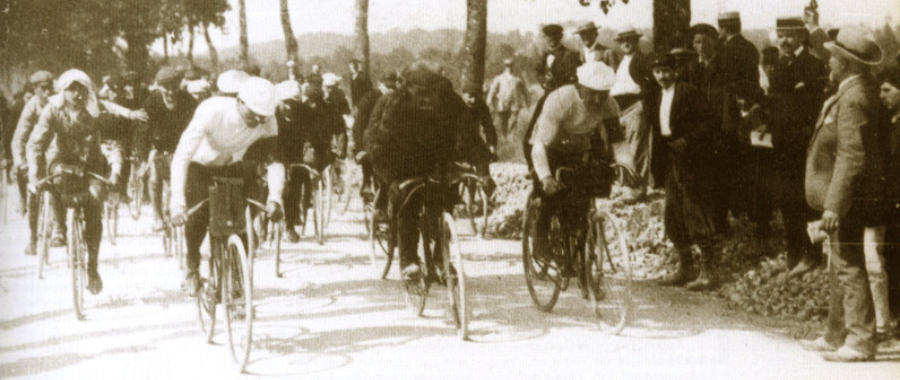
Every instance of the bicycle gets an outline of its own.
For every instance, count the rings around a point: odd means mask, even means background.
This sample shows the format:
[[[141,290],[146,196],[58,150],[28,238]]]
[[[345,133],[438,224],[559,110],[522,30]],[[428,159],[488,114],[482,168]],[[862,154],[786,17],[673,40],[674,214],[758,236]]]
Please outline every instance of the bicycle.
[[[475,172],[475,168],[467,164],[457,164],[457,168],[463,171],[461,180],[459,186],[459,191],[462,202],[461,205],[469,221],[474,234],[480,239],[484,238],[487,230],[489,211],[489,199],[485,190],[485,180]]]
[[[375,208],[375,200],[379,198],[383,189],[381,186],[376,186],[376,180],[371,185],[374,195],[373,200],[364,203],[364,219],[370,244],[370,260],[373,267],[381,274],[380,279],[386,279],[391,267],[393,257],[393,253],[396,248],[391,226],[391,218],[378,212]],[[377,257],[379,252],[385,256],[387,261],[383,268],[379,268],[377,262]]]
[[[118,233],[118,224],[119,218],[118,211],[121,200],[119,194],[115,192],[111,192],[108,196],[106,202],[104,202],[104,219],[106,223],[106,229],[107,231],[106,235],[111,245],[115,246],[117,241]]]
[[[408,206],[414,195],[421,194],[425,199],[420,210],[420,223],[417,227],[421,243],[418,250],[418,261],[422,269],[422,276],[414,281],[403,281],[406,292],[406,302],[416,315],[422,316],[432,283],[444,282],[451,307],[451,317],[461,340],[468,340],[468,325],[471,319],[471,313],[467,300],[465,268],[460,245],[454,223],[454,219],[451,213],[442,209],[444,190],[458,185],[462,178],[447,179],[442,175],[408,179],[400,184],[400,193],[407,195],[390,217],[392,226],[398,226],[397,230],[390,227],[391,235],[385,272],[389,271],[394,251],[394,242],[398,241],[399,221],[398,215]],[[436,273],[433,255],[439,247],[442,255],[442,279]]]
[[[313,226],[317,241],[319,245],[324,245],[325,237],[324,230],[327,224],[327,214],[331,207],[331,201],[332,197],[331,184],[330,165],[320,172],[306,164],[291,164],[287,166],[292,173],[295,168],[302,169],[308,173],[310,180],[310,190],[305,183],[302,185],[300,194],[301,222],[301,236],[305,234],[307,224],[309,220],[308,215],[308,211],[304,206],[307,191],[312,191]]]
[[[87,247],[83,237],[83,205],[89,195],[85,189],[78,189],[77,192],[72,189],[65,188],[52,190],[58,193],[61,204],[66,209],[67,233],[67,256],[72,276],[73,304],[77,320],[84,320],[84,291],[87,285],[87,266],[88,256]],[[88,176],[100,181],[107,186],[112,186],[111,182],[104,177],[88,171],[82,166],[62,164],[58,166],[60,172],[38,181],[34,186],[38,191],[47,192],[52,180],[65,176],[72,176],[74,181],[85,181]],[[44,195],[46,209],[49,211],[49,194]],[[41,253],[41,267],[46,257],[46,250]],[[48,214],[44,214],[45,223],[50,219]]]
[[[172,223],[169,211],[169,207],[171,196],[171,187],[170,178],[164,178],[162,181],[162,190],[161,188],[163,215],[163,228],[161,237],[164,253],[166,257],[174,256],[177,260],[179,265],[179,269],[183,269],[185,264],[185,254],[184,231],[183,226],[177,226]],[[160,153],[156,150],[152,150],[148,159],[148,163],[155,165],[161,164],[170,166],[172,153],[166,152]]]
[[[49,258],[48,256],[50,245],[52,226],[52,210],[51,195],[49,190],[41,190],[39,195],[31,193],[28,194],[29,197],[39,196],[39,209],[37,231],[38,235],[36,247],[39,261],[38,268],[38,279],[43,279],[43,270],[45,265],[49,264]]]
[[[209,206],[209,219],[210,253],[206,276],[201,276],[201,289],[197,298],[198,317],[201,331],[206,337],[208,343],[212,343],[216,321],[216,310],[219,303],[223,303],[226,325],[227,341],[232,357],[243,373],[248,363],[252,347],[252,331],[255,314],[253,308],[253,268],[256,252],[252,222],[253,218],[252,207],[265,212],[265,205],[243,196],[243,179],[214,177],[213,184],[209,189],[209,197],[188,210],[186,215],[190,216],[205,205]],[[239,234],[243,232],[247,234],[247,246],[246,250]]]
[[[608,210],[598,210],[593,201],[586,212],[586,223],[583,227],[573,226],[563,231],[562,222],[557,212],[551,216],[549,239],[550,252],[546,253],[547,257],[536,257],[533,251],[536,215],[540,200],[533,189],[527,202],[523,224],[523,262],[525,277],[530,296],[540,310],[550,312],[556,303],[560,292],[568,289],[570,278],[577,278],[582,291],[582,297],[589,300],[599,320],[600,329],[611,334],[619,334],[630,320],[632,311],[632,284],[629,243],[621,222]],[[570,168],[559,168],[554,175],[563,184],[564,175],[575,171]],[[629,168],[614,163],[614,170],[630,172]]]
[[[131,169],[129,179],[127,186],[127,193],[130,198],[129,208],[129,212],[133,220],[137,220],[140,218],[144,195],[146,191],[144,181],[148,168],[147,164],[141,164],[140,160],[135,157],[130,158],[131,164]]]

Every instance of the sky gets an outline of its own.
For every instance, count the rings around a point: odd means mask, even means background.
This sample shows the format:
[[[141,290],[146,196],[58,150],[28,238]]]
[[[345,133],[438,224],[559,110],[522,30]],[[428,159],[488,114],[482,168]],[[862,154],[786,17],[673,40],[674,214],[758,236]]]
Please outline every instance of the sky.
[[[593,21],[599,25],[615,29],[630,27],[644,28],[651,26],[652,0],[632,0],[626,5],[619,0],[606,16],[596,4],[600,0],[592,0],[592,7],[581,7],[576,0],[488,0],[488,27],[490,32],[503,32],[517,30],[524,32],[534,32],[540,24],[569,21]],[[465,29],[466,2],[462,0],[369,0],[369,33],[376,33],[395,29],[406,30],[419,28],[429,30],[446,28]],[[773,28],[777,16],[801,15],[809,0],[692,0],[692,23],[705,22],[714,24],[720,11],[740,11],[745,29]],[[330,32],[350,35],[354,33],[354,0],[288,0],[295,34]],[[900,22],[900,0],[818,0],[822,26],[866,23],[871,26]],[[251,43],[283,39],[278,0],[246,0],[249,38]],[[237,45],[239,36],[237,6],[237,0],[229,0],[233,8],[227,13],[224,33],[214,31],[211,37],[219,49]],[[196,46],[196,51],[201,54],[207,50],[202,40]],[[155,50],[161,51],[161,44],[157,43]]]

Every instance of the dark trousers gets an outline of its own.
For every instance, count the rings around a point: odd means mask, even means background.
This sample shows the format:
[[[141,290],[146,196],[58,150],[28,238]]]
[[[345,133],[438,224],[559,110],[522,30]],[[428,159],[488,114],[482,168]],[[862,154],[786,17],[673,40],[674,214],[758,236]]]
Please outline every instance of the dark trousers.
[[[105,194],[104,184],[93,177],[86,180],[87,189],[83,188],[79,191],[87,191],[87,196],[83,197],[79,204],[82,210],[82,219],[84,223],[82,235],[88,251],[88,272],[97,272],[99,251],[103,230],[102,219]],[[68,195],[56,193],[59,189],[52,191],[51,204],[55,212],[57,221],[64,221],[67,217],[66,199]],[[104,172],[102,165],[88,165],[87,171],[99,174]],[[52,163],[49,167],[49,174],[59,173],[57,163]],[[34,237],[36,233],[37,221],[36,215],[32,231]],[[64,222],[57,223],[65,226]],[[34,195],[35,199],[40,198]],[[28,222],[31,224],[31,217]],[[37,210],[33,214],[37,214]]]
[[[553,215],[557,215],[563,231],[571,231],[584,227],[587,214],[590,204],[591,197],[584,193],[577,191],[580,186],[576,183],[563,183],[566,188],[553,195],[548,195],[543,192],[540,180],[535,178],[533,187],[541,200],[535,220],[535,236],[540,239],[547,239]],[[583,153],[562,153],[557,151],[547,150],[549,166],[552,172],[561,167],[577,168],[583,165],[582,159]]]
[[[866,354],[873,354],[876,348],[873,340],[876,329],[874,306],[869,286],[863,249],[863,224],[852,209],[847,215],[841,219],[838,231],[830,235],[831,260],[830,283],[830,306],[825,335],[825,341],[839,348],[844,345]]]
[[[152,203],[156,218],[162,220],[166,213],[165,206],[163,200],[163,182],[170,180],[171,155],[164,158],[157,157],[154,162],[150,163],[148,180],[151,203]],[[130,178],[128,177],[123,174],[123,178]]]
[[[290,169],[289,180],[286,184],[283,196],[283,201],[285,209],[286,223],[290,227],[300,223],[300,215],[305,213],[309,206],[313,189],[311,189],[311,179],[307,171],[301,168],[294,168]],[[305,186],[306,191],[303,195],[302,204],[300,199],[302,190]]]
[[[696,189],[688,188],[694,184],[681,182],[677,174],[678,168],[670,164],[665,184],[665,207],[664,220],[666,235],[673,243],[676,249],[680,252],[688,250],[693,245],[697,245],[700,249],[702,254],[701,258],[708,260],[713,259],[709,256],[713,237],[717,231],[716,216],[716,205],[710,194],[703,194]]]
[[[435,232],[440,231],[440,212],[449,211],[455,203],[455,196],[456,192],[449,188],[445,189],[441,194],[427,194],[427,189],[423,189],[410,194],[413,187],[409,187],[401,191],[400,183],[404,181],[400,180],[389,184],[389,210],[395,230],[398,234],[398,246],[401,268],[418,263],[417,253],[420,227],[425,228],[424,232]],[[432,264],[439,265],[442,261],[442,247],[436,247],[432,255]],[[420,212],[427,201],[428,203],[424,213]]]
[[[223,167],[208,167],[193,162],[189,164],[186,177],[185,194],[186,206],[190,208],[208,198],[209,194],[209,188],[213,183],[213,177],[236,178],[242,178],[244,182],[244,196],[248,197],[256,191],[254,186],[258,182],[254,172],[248,172],[242,163],[238,163]],[[197,212],[190,217],[185,225],[185,240],[187,247],[187,272],[197,271],[200,263],[200,247],[207,234],[210,221],[209,206],[207,205],[197,210]],[[244,242],[246,249],[246,234],[239,234]]]

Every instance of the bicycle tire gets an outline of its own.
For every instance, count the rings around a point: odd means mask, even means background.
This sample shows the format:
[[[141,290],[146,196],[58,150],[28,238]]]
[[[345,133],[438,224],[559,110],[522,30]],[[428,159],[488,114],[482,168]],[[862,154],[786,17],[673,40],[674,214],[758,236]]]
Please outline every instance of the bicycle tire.
[[[84,310],[84,293],[87,283],[87,278],[84,247],[83,248],[81,218],[77,209],[69,209],[67,212],[67,250],[72,261],[71,272],[74,311],[77,319],[81,321],[85,319]]]
[[[198,310],[198,317],[200,329],[206,339],[207,343],[212,344],[215,331],[217,306],[221,292],[222,282],[221,257],[223,248],[221,239],[217,238],[210,241],[210,257],[207,261],[207,276],[203,277],[201,271],[201,287],[196,302]],[[203,271],[201,266],[198,270]]]
[[[184,238],[184,226],[175,226],[173,233],[174,238],[173,241],[173,246],[179,265],[179,269],[184,269],[186,262],[185,254],[186,248]]]
[[[133,220],[138,220],[141,215],[141,208],[144,194],[143,181],[142,177],[140,175],[140,165],[132,162],[131,173],[128,186],[128,194],[131,199],[129,203],[129,212]]]
[[[590,279],[589,286],[592,306],[599,320],[600,329],[607,333],[616,335],[622,332],[631,318],[632,310],[632,284],[630,258],[630,252],[628,248],[627,239],[615,218],[607,212],[600,211],[595,214],[591,227],[587,250],[585,248],[586,277]]]
[[[468,300],[464,262],[460,245],[452,216],[444,211],[441,222],[441,238],[444,272],[448,294],[453,310],[453,315],[458,337],[463,340],[468,340],[469,330],[469,324],[472,314]],[[450,267],[451,262],[455,265],[456,273],[455,280]]]
[[[282,221],[277,223],[272,223],[275,229],[274,233],[275,254],[275,273],[277,278],[282,278],[283,274],[280,269],[281,264],[282,242],[282,231],[285,227],[285,223],[282,219]]]
[[[5,170],[0,170],[0,221],[3,224],[7,224],[9,221],[9,200],[8,191],[7,174]]]
[[[489,213],[488,206],[488,200],[483,186],[473,180],[469,180],[465,185],[468,200],[465,203],[467,216],[470,222],[473,232],[478,238],[483,239],[486,233]],[[481,209],[481,215],[477,214],[479,205]]]
[[[43,274],[44,266],[50,263],[48,255],[49,251],[51,235],[51,225],[50,214],[52,206],[50,196],[48,192],[41,192],[40,207],[39,211],[38,224],[37,253],[38,251],[38,278],[43,280]],[[39,195],[29,194],[30,197]]]
[[[324,172],[324,176],[325,192],[326,195],[324,208],[323,208],[325,212],[324,217],[323,230],[330,223],[333,205],[334,192],[333,173],[333,166],[329,166]]]
[[[245,251],[241,240],[237,235],[233,235],[228,238],[225,257],[225,279],[222,297],[225,303],[226,327],[229,349],[235,362],[240,366],[240,373],[244,372],[249,359],[252,347],[252,330],[254,315],[252,307],[252,263]],[[237,288],[241,290],[240,297],[236,296]],[[243,308],[243,316],[238,312],[239,308]],[[240,276],[240,283],[237,276]]]
[[[111,245],[115,246],[117,242],[118,222],[118,207],[116,203],[108,200],[105,204],[105,216],[106,222],[107,238]]]
[[[313,195],[314,199],[314,208],[313,212],[314,222],[314,226],[317,242],[320,246],[324,244],[325,239],[324,234],[325,224],[326,226],[325,215],[326,211],[323,196],[325,189],[325,185],[321,179],[319,179],[316,185],[318,189]]]
[[[569,280],[562,278],[559,268],[553,265],[552,261],[548,262],[536,259],[533,252],[537,206],[537,201],[530,196],[526,206],[523,221],[522,249],[524,273],[529,293],[536,306],[542,311],[550,312],[556,304],[561,290]]]

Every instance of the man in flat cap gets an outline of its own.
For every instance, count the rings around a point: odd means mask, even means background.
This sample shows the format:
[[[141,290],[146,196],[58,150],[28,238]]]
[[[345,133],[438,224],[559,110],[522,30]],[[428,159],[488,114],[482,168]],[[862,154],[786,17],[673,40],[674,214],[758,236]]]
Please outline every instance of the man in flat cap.
[[[587,22],[582,24],[575,30],[574,34],[578,36],[583,44],[583,48],[580,52],[581,63],[592,62],[603,62],[608,66],[612,68],[617,68],[621,59],[620,54],[614,49],[609,48],[601,43],[598,38],[599,34],[598,31],[599,27],[592,22]]]
[[[815,210],[821,212],[821,229],[829,235],[831,290],[830,307],[824,335],[816,340],[800,342],[805,349],[823,352],[824,360],[846,362],[874,360],[877,346],[874,340],[876,325],[872,296],[867,275],[863,247],[864,229],[874,215],[885,211],[884,206],[871,201],[884,198],[884,162],[879,156],[879,146],[889,140],[883,132],[885,115],[878,98],[879,84],[871,75],[871,69],[883,60],[883,50],[874,42],[872,34],[863,27],[843,27],[834,42],[825,43],[825,48],[831,52],[830,64],[832,81],[838,83],[837,92],[825,102],[817,120],[807,155],[805,175],[805,193],[807,203]]]
[[[821,262],[819,249],[810,242],[806,232],[806,224],[817,216],[806,204],[803,188],[807,148],[815,127],[816,120],[824,100],[824,89],[828,75],[825,63],[814,57],[807,45],[808,32],[799,16],[777,18],[777,44],[780,54],[769,81],[769,102],[773,118],[771,122],[774,152],[779,163],[776,174],[779,206],[784,221],[787,243],[787,260],[791,277],[799,277],[813,269]]]
[[[652,135],[651,169],[657,186],[664,186],[666,195],[664,223],[667,237],[672,241],[679,258],[678,270],[662,278],[658,283],[663,286],[683,286],[690,290],[707,290],[715,285],[712,272],[712,263],[716,256],[713,239],[717,232],[714,217],[715,206],[712,197],[717,190],[715,158],[712,143],[716,133],[712,123],[715,118],[712,110],[701,91],[688,83],[675,81],[675,58],[670,54],[662,54],[654,58],[653,65],[654,76],[661,89],[653,92],[648,100],[647,116],[651,125]],[[693,261],[692,245],[697,245],[700,251],[699,274]]]

